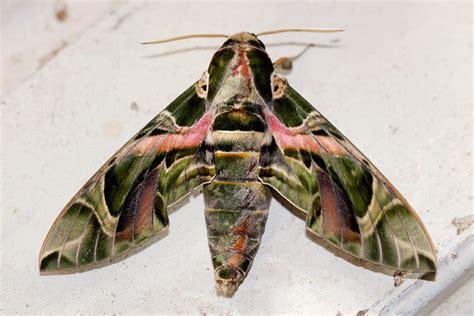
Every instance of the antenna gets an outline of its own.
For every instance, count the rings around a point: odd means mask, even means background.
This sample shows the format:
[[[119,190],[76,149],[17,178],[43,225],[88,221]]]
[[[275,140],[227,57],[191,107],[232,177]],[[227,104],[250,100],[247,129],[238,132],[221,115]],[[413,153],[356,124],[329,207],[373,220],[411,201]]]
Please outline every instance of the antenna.
[[[144,42],[141,44],[158,44],[175,41],[193,38],[218,38],[218,37],[222,38],[223,37],[227,39],[228,35],[222,34],[187,34],[189,35],[178,36],[160,40]]]
[[[255,35],[259,36],[264,35],[268,35],[280,33],[293,32],[301,32],[322,33],[326,33],[341,32],[345,30],[343,29],[334,29],[314,28],[288,28],[284,29],[280,29],[269,31],[261,32]]]
[[[301,32],[322,33],[326,33],[341,32],[345,30],[341,29],[335,29],[313,28],[288,28],[284,29],[280,29],[269,31],[261,32],[257,34],[257,36],[266,35],[289,32]],[[186,35],[178,36],[164,39],[160,40],[143,42],[142,44],[160,44],[175,41],[188,39],[193,38],[227,38],[230,36],[223,34],[188,34]]]

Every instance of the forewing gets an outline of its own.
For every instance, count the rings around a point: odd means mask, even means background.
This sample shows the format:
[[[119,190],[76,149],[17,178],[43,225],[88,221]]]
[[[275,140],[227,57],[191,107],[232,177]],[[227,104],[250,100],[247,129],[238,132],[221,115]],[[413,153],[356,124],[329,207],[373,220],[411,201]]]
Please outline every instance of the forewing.
[[[336,254],[356,264],[372,270],[392,275],[402,274],[413,277],[434,278],[436,269],[436,256],[433,244],[421,221],[412,208],[402,196],[359,150],[354,146],[328,121],[282,79],[278,78],[281,82],[284,92],[274,98],[272,108],[267,110],[265,116],[273,138],[272,143],[268,143],[262,152],[259,175],[261,181],[267,184],[299,210],[306,213],[307,232],[314,240]]]
[[[214,173],[212,157],[205,143],[205,139],[212,122],[213,114],[206,111],[205,99],[198,96],[193,85],[159,114],[115,154],[84,186],[65,207],[52,226],[43,244],[39,259],[40,270],[42,274],[58,274],[79,272],[96,268],[116,262],[142,249],[159,238],[168,226],[168,218],[167,207],[176,202],[197,186],[211,180]]]

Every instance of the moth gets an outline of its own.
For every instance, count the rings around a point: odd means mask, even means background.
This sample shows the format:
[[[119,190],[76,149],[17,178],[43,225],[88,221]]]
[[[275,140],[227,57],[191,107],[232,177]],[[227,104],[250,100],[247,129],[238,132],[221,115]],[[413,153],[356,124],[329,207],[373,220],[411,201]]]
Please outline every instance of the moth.
[[[39,268],[42,275],[82,272],[117,262],[141,250],[160,238],[169,226],[168,208],[196,189],[202,189],[205,203],[205,219],[217,290],[225,296],[232,296],[248,274],[261,242],[272,196],[281,200],[305,217],[307,234],[334,254],[362,267],[394,276],[400,275],[434,280],[436,269],[436,252],[427,230],[411,206],[371,162],[336,128],[277,73],[259,36],[285,31],[285,29],[257,34],[243,32],[227,37],[224,43],[216,52],[204,74],[143,128],[100,168],[63,209],[47,235],[39,255]],[[158,42],[188,38],[184,36]]]

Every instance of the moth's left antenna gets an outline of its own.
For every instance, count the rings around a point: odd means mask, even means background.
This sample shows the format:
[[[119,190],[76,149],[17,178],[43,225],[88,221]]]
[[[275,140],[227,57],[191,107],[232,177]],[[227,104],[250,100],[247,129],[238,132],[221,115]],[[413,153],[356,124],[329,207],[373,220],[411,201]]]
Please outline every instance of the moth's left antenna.
[[[193,38],[221,38],[223,37],[227,39],[228,35],[222,34],[187,34],[189,35],[185,35],[168,38],[160,40],[144,42],[141,44],[158,44],[175,41]]]

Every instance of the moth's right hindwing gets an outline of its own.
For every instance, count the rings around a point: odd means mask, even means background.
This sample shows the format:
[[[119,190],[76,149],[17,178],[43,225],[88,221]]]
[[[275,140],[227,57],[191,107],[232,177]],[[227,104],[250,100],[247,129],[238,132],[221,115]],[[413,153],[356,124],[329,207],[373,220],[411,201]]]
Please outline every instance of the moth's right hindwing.
[[[198,186],[212,179],[214,171],[213,163],[206,152],[209,146],[202,146],[212,123],[213,113],[206,112],[206,99],[198,96],[194,85],[189,88],[140,131],[124,146],[93,176],[65,207],[52,226],[43,244],[39,259],[40,270],[42,274],[61,274],[85,271],[107,265],[123,259],[139,251],[159,238],[168,226],[167,207],[177,201]]]

